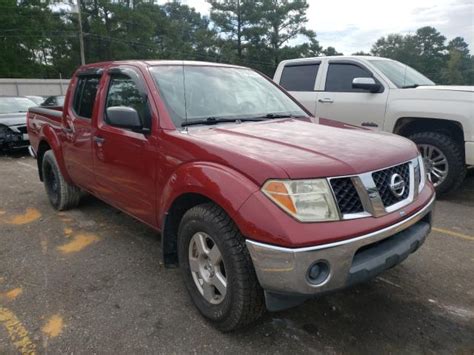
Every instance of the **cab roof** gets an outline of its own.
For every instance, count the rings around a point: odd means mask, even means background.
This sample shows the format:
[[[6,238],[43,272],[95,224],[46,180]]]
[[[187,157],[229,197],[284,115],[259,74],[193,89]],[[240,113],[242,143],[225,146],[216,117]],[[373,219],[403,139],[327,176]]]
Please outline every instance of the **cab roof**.
[[[239,68],[243,68],[248,69],[245,67],[231,64],[200,61],[171,60],[125,60],[123,61],[111,61],[92,63],[79,67],[83,70],[90,68],[99,68],[114,65],[138,65],[150,67],[150,66],[171,65],[199,66],[211,66],[220,67]]]

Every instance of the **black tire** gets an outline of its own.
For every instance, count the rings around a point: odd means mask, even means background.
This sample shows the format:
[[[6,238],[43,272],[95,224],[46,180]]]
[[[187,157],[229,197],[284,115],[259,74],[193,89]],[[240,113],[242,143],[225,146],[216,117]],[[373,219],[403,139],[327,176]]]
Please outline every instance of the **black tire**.
[[[419,132],[408,137],[418,145],[428,144],[433,146],[440,150],[446,157],[448,164],[448,172],[446,177],[436,188],[436,192],[441,195],[456,190],[461,185],[465,177],[467,169],[465,164],[464,151],[462,146],[449,136],[442,133],[434,132]]]
[[[79,203],[81,196],[81,190],[77,187],[66,182],[61,173],[54,154],[52,150],[48,150],[43,156],[42,165],[42,173],[45,189],[51,204],[54,208],[60,211],[67,210],[76,207]]]
[[[233,222],[225,212],[213,203],[205,203],[192,208],[185,213],[180,224],[178,235],[178,248],[179,262],[185,284],[193,302],[203,316],[213,324],[218,329],[225,332],[235,330],[253,322],[261,317],[265,309],[263,291],[258,282],[250,255],[246,247],[244,239]],[[227,281],[227,291],[220,304],[212,304],[201,295],[192,276],[189,260],[189,247],[192,237],[197,233],[205,233],[213,238],[221,253]]]

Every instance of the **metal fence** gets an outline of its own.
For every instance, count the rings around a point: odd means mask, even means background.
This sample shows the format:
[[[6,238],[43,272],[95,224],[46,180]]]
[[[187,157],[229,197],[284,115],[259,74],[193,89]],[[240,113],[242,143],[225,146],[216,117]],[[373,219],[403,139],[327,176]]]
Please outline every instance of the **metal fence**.
[[[24,96],[29,95],[38,96],[65,95],[69,82],[69,79],[0,79],[0,96]]]

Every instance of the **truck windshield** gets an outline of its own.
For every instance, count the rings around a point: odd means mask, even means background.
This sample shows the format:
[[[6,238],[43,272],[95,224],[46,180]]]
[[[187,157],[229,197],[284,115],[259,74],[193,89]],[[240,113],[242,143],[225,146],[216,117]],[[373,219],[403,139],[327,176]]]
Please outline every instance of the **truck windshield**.
[[[37,106],[34,102],[29,99],[21,97],[0,97],[0,114],[14,113],[23,112],[27,112],[30,107]]]
[[[281,90],[259,74],[249,69],[232,67],[171,65],[165,66],[159,66],[151,67],[151,72],[154,78],[161,96],[165,103],[169,113],[176,126],[180,127],[201,121],[209,123],[225,122],[235,120],[259,120],[283,117],[307,117],[306,113]]]
[[[370,62],[386,76],[399,88],[408,88],[420,86],[430,86],[435,85],[435,83],[414,69],[406,65],[396,61],[388,60],[371,60]]]

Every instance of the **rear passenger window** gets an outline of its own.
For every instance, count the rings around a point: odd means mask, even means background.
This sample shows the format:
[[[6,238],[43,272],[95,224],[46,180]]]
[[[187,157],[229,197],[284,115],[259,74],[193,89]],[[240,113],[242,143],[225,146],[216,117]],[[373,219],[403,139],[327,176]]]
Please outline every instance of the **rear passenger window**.
[[[371,73],[365,69],[357,65],[349,64],[334,63],[329,65],[329,68],[327,74],[325,87],[325,91],[330,92],[368,92],[361,89],[352,89],[352,82],[354,78],[365,77],[374,77]]]
[[[286,65],[283,69],[280,81],[280,85],[284,87],[287,91],[314,91],[315,82],[317,74],[319,68],[319,64],[313,63],[312,64],[296,65]]]
[[[96,76],[80,76],[78,80],[74,97],[73,107],[76,114],[84,118],[90,119],[92,116],[93,108],[98,87],[100,79],[100,77]]]

